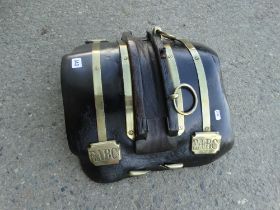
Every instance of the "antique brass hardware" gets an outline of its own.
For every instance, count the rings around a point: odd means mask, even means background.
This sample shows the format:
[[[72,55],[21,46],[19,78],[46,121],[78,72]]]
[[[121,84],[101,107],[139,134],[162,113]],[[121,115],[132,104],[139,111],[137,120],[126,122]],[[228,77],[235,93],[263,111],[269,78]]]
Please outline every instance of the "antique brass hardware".
[[[134,117],[133,102],[132,83],[130,65],[128,52],[126,44],[120,40],[119,45],[120,55],[123,74],[124,96],[125,98],[126,122],[126,132],[128,137],[132,140],[134,140],[135,136],[134,125]]]
[[[199,83],[200,93],[201,97],[203,125],[203,131],[210,131],[211,124],[210,119],[210,110],[209,101],[208,90],[207,81],[203,65],[199,54],[195,47],[192,44],[192,43],[184,39],[181,39],[181,41],[187,48],[191,54],[196,67]]]
[[[97,128],[98,140],[101,141],[106,141],[107,139],[106,126],[105,117],[104,102],[103,97],[102,76],[101,71],[102,71],[101,67],[100,58],[100,42],[95,42],[93,42],[92,59],[92,66],[93,86],[94,90],[95,108],[96,112]]]
[[[118,164],[121,158],[120,145],[116,143],[113,139],[112,141],[107,141],[106,121],[105,117],[104,102],[103,96],[102,79],[100,57],[100,41],[93,41],[92,46],[93,44],[92,51],[92,70],[94,94],[95,103],[96,117],[97,125],[98,143],[91,143],[88,149],[88,153],[90,161],[96,166]]]
[[[154,27],[153,32],[161,35],[162,37],[173,40],[176,40],[184,44],[190,53],[193,59],[196,69],[198,77],[199,83],[200,93],[200,97],[202,109],[203,132],[195,132],[195,134],[192,138],[192,151],[196,154],[215,154],[219,151],[221,142],[221,135],[217,132],[211,132],[211,120],[208,89],[206,76],[203,64],[200,56],[198,52],[191,42],[185,39],[179,39],[172,35],[162,31],[160,27]],[[175,110],[179,111],[175,101],[179,96],[175,89],[175,93],[170,96],[174,101]],[[183,114],[184,112],[180,113]]]
[[[221,135],[217,132],[211,132],[211,120],[208,89],[206,76],[203,64],[200,56],[198,52],[190,41],[183,39],[178,40],[183,43],[189,51],[193,59],[196,69],[198,77],[200,90],[200,97],[202,109],[203,132],[195,132],[195,134],[192,138],[192,151],[196,154],[216,154],[220,149],[221,139]]]
[[[90,147],[88,148],[89,158],[92,163],[96,166],[107,165],[118,164],[120,159],[121,159],[120,147],[119,144],[116,143],[116,141],[103,141],[105,142],[101,142],[90,144]]]
[[[173,100],[174,106],[176,110],[179,114],[184,116],[185,115],[189,115],[193,113],[196,110],[198,102],[197,97],[197,95],[193,87],[188,84],[183,83],[176,87],[174,94],[173,94],[169,97]],[[178,93],[181,88],[186,88],[191,91],[191,92],[194,97],[194,103],[191,109],[188,111],[187,112],[183,111],[183,107],[181,105],[181,107],[179,106],[180,102],[179,101],[177,106],[176,98],[177,99],[179,95]]]
[[[146,174],[150,172],[150,171],[143,170],[139,170],[137,171],[129,171],[129,176],[133,176],[131,177],[137,176],[141,176]]]
[[[221,135],[218,133],[220,132],[196,132],[194,136],[192,138],[192,151],[196,154],[215,154],[219,151],[221,142]]]
[[[178,70],[177,66],[171,46],[168,44],[167,44],[164,46],[166,50],[167,63],[168,65],[168,70],[171,77],[172,82],[174,87],[176,87],[180,85],[180,79]],[[176,111],[179,107],[180,110],[183,110],[183,100],[182,93],[181,89],[178,89],[176,93],[176,99],[175,98],[173,100],[176,105]],[[179,128],[178,135],[179,137],[185,130],[185,125],[184,116],[180,114],[177,115],[178,120],[178,124]],[[178,104],[178,108],[175,101],[175,100],[177,100]]]
[[[153,28],[153,33],[155,34],[159,33],[158,34],[164,37],[169,39],[174,40],[176,39],[176,37],[172,35],[162,31],[160,27],[156,26]]]
[[[183,163],[177,163],[173,164],[165,164],[162,166],[168,169],[176,169],[183,168],[184,167]]]

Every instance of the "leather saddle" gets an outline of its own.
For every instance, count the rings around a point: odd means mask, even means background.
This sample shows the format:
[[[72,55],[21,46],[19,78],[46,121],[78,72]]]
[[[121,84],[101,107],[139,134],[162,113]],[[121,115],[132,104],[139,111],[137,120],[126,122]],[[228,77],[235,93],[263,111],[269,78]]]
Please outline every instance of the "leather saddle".
[[[126,177],[142,175],[154,170],[166,170],[206,164],[215,160],[231,149],[233,142],[229,108],[221,81],[221,74],[218,56],[213,50],[200,44],[192,43],[185,39],[180,39],[162,31],[159,27],[155,27],[152,31],[148,31],[146,37],[134,37],[131,32],[123,33],[121,41],[109,42],[105,40],[92,40],[77,48],[71,53],[63,56],[61,66],[61,80],[67,138],[71,151],[79,157],[83,169],[88,176],[98,182],[113,182]]]

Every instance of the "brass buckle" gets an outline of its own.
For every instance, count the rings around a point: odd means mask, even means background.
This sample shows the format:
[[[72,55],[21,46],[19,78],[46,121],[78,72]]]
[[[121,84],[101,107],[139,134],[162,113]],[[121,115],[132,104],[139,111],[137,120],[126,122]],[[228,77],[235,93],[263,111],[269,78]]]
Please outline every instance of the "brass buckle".
[[[177,87],[176,88],[174,92],[170,97],[173,101],[173,102],[175,109],[179,114],[184,115],[189,115],[193,113],[196,109],[198,104],[198,101],[196,92],[192,86],[188,84],[184,83],[181,84]],[[177,99],[179,95],[178,93],[181,88],[185,88],[189,90],[190,90],[190,91],[194,97],[194,104],[190,110],[186,112],[183,109],[182,111],[178,109],[177,103],[176,100]]]
[[[221,134],[220,136],[219,132],[207,132],[203,131],[205,132],[195,132],[195,134],[196,135],[192,136],[192,150],[194,153],[195,154],[215,154],[220,150],[221,138]]]

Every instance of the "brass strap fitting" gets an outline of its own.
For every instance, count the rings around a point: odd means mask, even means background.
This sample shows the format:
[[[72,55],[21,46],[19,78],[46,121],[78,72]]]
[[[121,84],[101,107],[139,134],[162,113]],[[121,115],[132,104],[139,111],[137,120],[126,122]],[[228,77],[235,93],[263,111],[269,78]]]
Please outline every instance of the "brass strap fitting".
[[[153,32],[158,34],[165,38],[172,40],[176,40],[183,43],[190,53],[193,59],[196,69],[199,81],[200,97],[202,109],[203,132],[195,132],[195,134],[192,138],[192,151],[196,154],[216,154],[220,150],[221,138],[222,138],[219,132],[211,132],[211,118],[209,98],[207,82],[205,71],[201,58],[198,52],[191,42],[185,39],[179,39],[174,36],[162,31],[160,27],[154,27]],[[176,92],[170,96],[175,102],[176,98],[180,99],[180,93]],[[179,111],[177,106],[174,101],[175,110]]]
[[[171,95],[171,97],[173,100],[174,106],[177,112],[181,115],[186,116],[191,114],[196,110],[198,103],[197,95],[196,92],[192,86],[188,84],[184,83],[183,83],[176,87],[176,88],[174,92],[175,93]],[[178,97],[178,91],[181,91],[182,88],[188,89],[192,94],[194,98],[194,102],[192,108],[188,111],[184,111],[184,110],[179,108],[177,104],[176,100]]]
[[[92,54],[92,66],[93,86],[94,90],[95,106],[96,114],[97,126],[97,130],[98,138],[99,142],[106,141],[107,141],[106,125],[105,118],[104,101],[103,97],[102,76],[101,72],[100,51],[100,42],[95,41],[92,45],[93,45]]]
[[[217,132],[211,132],[211,122],[210,107],[208,89],[207,81],[204,67],[200,56],[198,52],[190,41],[183,39],[178,40],[183,43],[189,51],[193,59],[196,69],[198,77],[199,83],[201,101],[202,111],[203,128],[203,132],[196,132],[192,139],[192,151],[196,154],[216,154],[220,149],[221,139],[221,135]]]
[[[168,68],[169,73],[174,87],[179,87],[181,83],[177,66],[172,49],[170,45],[171,44],[165,44],[164,46],[166,50],[166,53]],[[183,116],[178,110],[182,110],[184,109],[183,102],[183,98],[181,89],[176,89],[174,93],[170,97],[174,102],[174,104],[175,108],[178,113],[177,115],[178,121],[178,125],[179,129],[178,136],[180,136],[185,130],[184,114]],[[176,102],[177,99],[177,104]]]
[[[161,36],[172,40],[176,40],[176,37],[173,35],[167,33],[163,31],[162,30],[160,27],[156,26],[153,28],[153,33],[156,34],[162,35]]]
[[[199,54],[195,47],[192,44],[192,43],[187,40],[183,39],[179,40],[186,46],[192,56],[197,72],[199,83],[200,92],[201,100],[202,111],[203,125],[203,131],[210,131],[211,127],[210,114],[210,110],[209,99],[208,90],[207,81],[205,73],[204,67]]]
[[[118,164],[121,157],[120,146],[115,140],[107,141],[107,137],[106,122],[104,104],[103,94],[102,81],[102,72],[100,58],[101,57],[100,50],[100,41],[92,41],[92,68],[93,86],[95,106],[97,127],[98,143],[90,143],[88,150],[89,160],[96,166]]]
[[[133,99],[132,85],[131,72],[129,59],[128,50],[126,45],[123,41],[119,41],[119,47],[121,60],[122,70],[123,79],[124,93],[125,101],[126,121],[126,133],[128,137],[132,140],[134,140],[135,136],[134,123],[134,118]]]

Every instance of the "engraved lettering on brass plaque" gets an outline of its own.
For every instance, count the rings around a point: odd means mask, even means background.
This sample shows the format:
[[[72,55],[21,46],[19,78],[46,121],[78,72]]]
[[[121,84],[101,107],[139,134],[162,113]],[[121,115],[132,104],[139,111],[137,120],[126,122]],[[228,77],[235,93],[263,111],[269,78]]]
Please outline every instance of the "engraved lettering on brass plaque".
[[[196,154],[216,154],[220,149],[221,139],[221,135],[217,132],[196,132],[192,139],[192,151]]]
[[[105,141],[107,142],[102,142],[90,144],[90,146],[88,149],[89,158],[92,163],[96,166],[114,164],[118,164],[120,159],[121,159],[120,147],[119,144],[116,143],[116,141]]]

